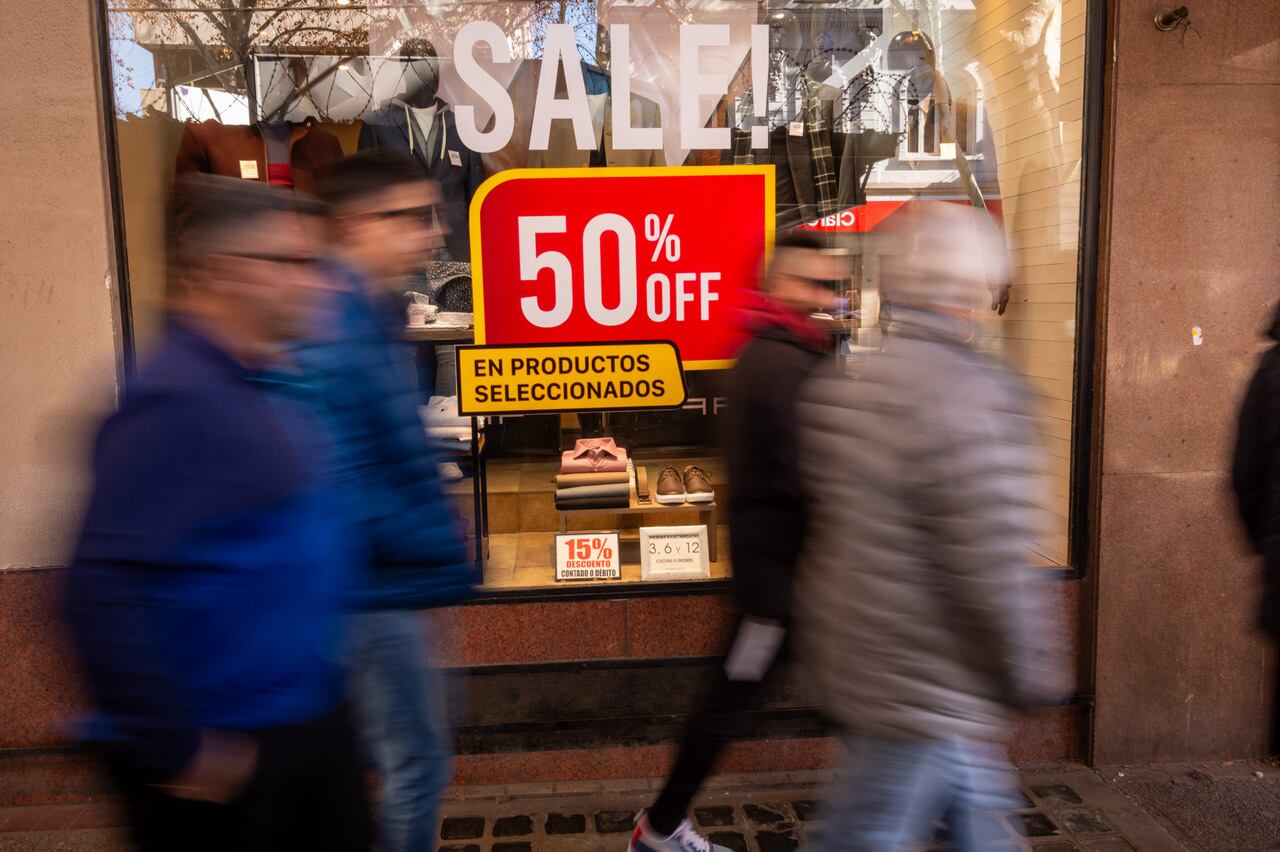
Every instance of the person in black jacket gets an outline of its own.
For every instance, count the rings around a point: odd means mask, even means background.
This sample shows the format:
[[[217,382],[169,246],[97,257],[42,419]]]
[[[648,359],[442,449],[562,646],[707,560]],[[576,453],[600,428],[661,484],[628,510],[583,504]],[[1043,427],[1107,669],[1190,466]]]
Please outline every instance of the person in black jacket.
[[[629,849],[635,852],[725,852],[697,834],[684,815],[725,744],[738,735],[743,709],[759,698],[763,683],[779,672],[787,632],[795,561],[805,532],[805,518],[797,469],[796,402],[801,385],[822,358],[831,336],[811,315],[832,305],[836,286],[847,277],[846,263],[813,235],[794,231],[778,239],[764,282],[764,292],[745,311],[752,338],[740,352],[730,380],[727,414],[727,461],[731,491],[729,499],[730,543],[737,603],[742,611],[734,641],[709,698],[689,726],[671,775],[655,803],[639,817]]]
[[[1280,643],[1280,303],[1267,335],[1278,343],[1264,353],[1247,391],[1238,422],[1238,432],[1233,461],[1232,482],[1241,516],[1252,547],[1264,560],[1263,592],[1259,625],[1275,642]],[[1272,751],[1280,754],[1280,681],[1273,712]]]

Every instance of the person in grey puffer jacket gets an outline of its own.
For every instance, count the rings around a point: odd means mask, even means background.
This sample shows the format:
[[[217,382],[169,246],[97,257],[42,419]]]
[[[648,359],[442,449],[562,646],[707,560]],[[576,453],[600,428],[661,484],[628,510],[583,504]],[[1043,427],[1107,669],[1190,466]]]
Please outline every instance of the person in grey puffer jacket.
[[[973,813],[1014,806],[1002,748],[1013,714],[1065,694],[1064,677],[1040,646],[1054,637],[1052,612],[1031,561],[1040,528],[1040,454],[1035,447],[1025,391],[1015,377],[973,347],[978,312],[989,280],[1005,273],[1007,260],[999,229],[983,211],[939,202],[909,204],[901,253],[885,261],[885,289],[894,319],[884,349],[861,363],[857,378],[830,373],[813,377],[802,392],[800,408],[801,469],[811,520],[796,588],[797,657],[824,713],[841,728],[850,754],[818,849],[887,851],[910,848],[944,818],[960,851],[981,848],[971,829]]]

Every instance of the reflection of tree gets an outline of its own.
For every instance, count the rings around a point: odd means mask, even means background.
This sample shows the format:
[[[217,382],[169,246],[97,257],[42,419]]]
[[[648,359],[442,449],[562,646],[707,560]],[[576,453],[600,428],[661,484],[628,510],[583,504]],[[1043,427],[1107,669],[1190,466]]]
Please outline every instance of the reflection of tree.
[[[110,8],[113,38],[137,38],[140,42],[159,43],[174,47],[187,46],[199,57],[193,72],[176,81],[170,73],[163,74],[169,84],[213,78],[220,89],[247,96],[251,115],[256,113],[253,73],[253,54],[297,50],[312,53],[337,53],[354,51],[368,44],[366,15],[345,10],[314,11],[314,6],[302,6],[309,0],[241,0],[234,6],[223,0],[121,0]]]
[[[170,87],[189,83],[245,96],[252,114],[258,114],[254,78],[254,55],[281,53],[346,55],[394,53],[405,40],[416,37],[438,40],[471,21],[489,20],[511,35],[517,56],[540,57],[549,24],[573,25],[582,57],[593,62],[608,49],[597,29],[597,0],[535,0],[531,2],[455,3],[431,9],[375,0],[342,8],[317,9],[314,0],[115,0],[109,8],[112,38],[148,45],[156,52],[157,78]],[[117,81],[128,81],[131,69],[118,57],[115,66]],[[448,46],[437,44],[443,55]]]

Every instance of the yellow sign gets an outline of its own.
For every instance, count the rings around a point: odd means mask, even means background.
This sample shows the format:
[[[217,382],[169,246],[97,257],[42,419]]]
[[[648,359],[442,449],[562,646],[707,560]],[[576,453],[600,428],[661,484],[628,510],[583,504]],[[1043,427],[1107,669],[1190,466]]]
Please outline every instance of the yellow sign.
[[[460,415],[475,415],[667,408],[677,408],[685,402],[686,392],[683,373],[675,344],[665,341],[584,344],[522,345],[459,345],[457,351],[457,361]]]

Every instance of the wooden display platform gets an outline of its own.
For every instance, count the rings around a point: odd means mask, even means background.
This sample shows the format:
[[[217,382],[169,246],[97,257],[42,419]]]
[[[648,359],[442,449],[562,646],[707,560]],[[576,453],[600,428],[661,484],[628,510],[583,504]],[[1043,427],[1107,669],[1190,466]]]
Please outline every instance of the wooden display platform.
[[[404,330],[404,340],[414,343],[431,342],[465,342],[474,340],[474,327],[448,326],[435,326],[431,324],[417,327],[406,326]]]
[[[556,509],[559,519],[559,531],[565,534],[571,517],[585,515],[617,515],[658,514],[677,511],[693,511],[698,513],[700,523],[706,524],[708,528],[708,560],[717,563],[717,525],[718,507],[715,501],[704,503],[663,504],[652,501],[648,503],[639,503],[633,490],[627,507],[617,507]]]

